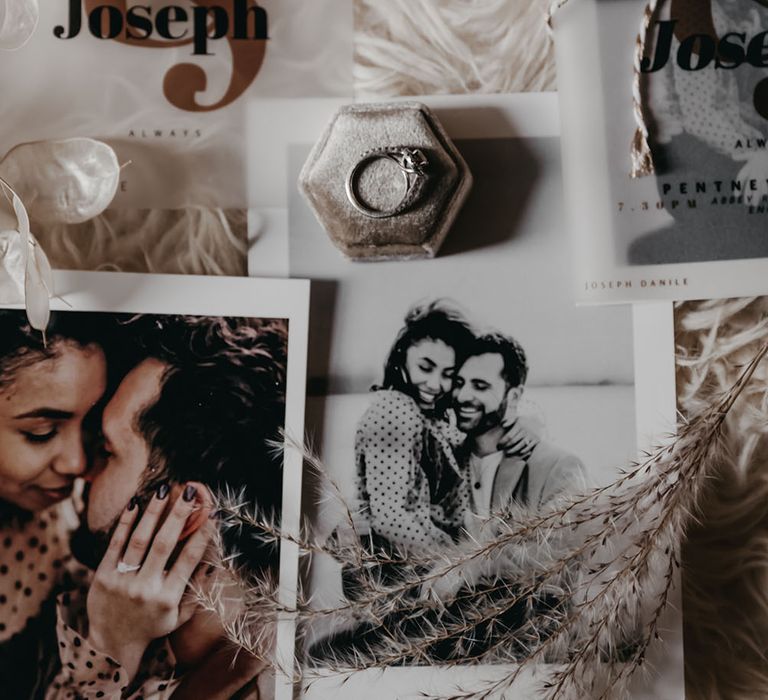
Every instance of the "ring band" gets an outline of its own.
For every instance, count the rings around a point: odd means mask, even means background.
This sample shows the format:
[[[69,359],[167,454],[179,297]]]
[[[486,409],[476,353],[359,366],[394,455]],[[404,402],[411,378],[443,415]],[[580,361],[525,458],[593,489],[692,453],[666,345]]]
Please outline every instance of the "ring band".
[[[117,572],[122,574],[125,573],[129,573],[134,572],[140,569],[142,567],[139,565],[128,565],[123,561],[119,561],[117,565]]]
[[[403,147],[390,147],[366,151],[350,172],[346,182],[346,191],[349,201],[356,209],[367,217],[379,219],[392,217],[407,211],[423,194],[428,177],[427,173],[429,162],[423,151],[417,148]],[[406,190],[401,201],[391,209],[387,210],[374,209],[366,204],[361,200],[357,190],[359,178],[365,166],[378,159],[386,159],[394,161],[399,167],[405,182]]]

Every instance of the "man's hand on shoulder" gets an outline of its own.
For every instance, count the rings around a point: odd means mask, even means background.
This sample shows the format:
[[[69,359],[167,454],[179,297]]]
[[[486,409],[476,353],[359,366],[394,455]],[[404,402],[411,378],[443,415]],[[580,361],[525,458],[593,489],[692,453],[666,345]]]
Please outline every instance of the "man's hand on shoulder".
[[[541,440],[540,434],[542,425],[533,419],[519,417],[511,423],[503,425],[505,432],[500,441],[498,446],[507,458],[515,457],[527,461]]]

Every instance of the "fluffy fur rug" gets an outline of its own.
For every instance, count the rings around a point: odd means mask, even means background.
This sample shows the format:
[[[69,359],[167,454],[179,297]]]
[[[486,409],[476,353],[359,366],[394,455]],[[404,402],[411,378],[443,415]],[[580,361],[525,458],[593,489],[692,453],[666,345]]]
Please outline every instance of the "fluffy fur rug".
[[[243,210],[225,210],[200,207],[175,210],[109,210],[83,224],[35,226],[33,230],[55,268],[73,270],[90,270],[182,274],[243,276],[247,274],[247,212]]]
[[[555,71],[552,47],[544,19],[549,8],[549,0],[356,0],[355,86],[358,96],[371,99],[394,96],[442,93],[486,93],[554,90],[555,86]]]
[[[721,457],[698,515],[699,523],[690,534],[683,553],[684,575],[684,605],[687,696],[694,700],[751,700],[768,697],[768,665],[765,658],[768,647],[768,435],[768,362],[764,361],[730,417]],[[768,298],[688,303],[676,307],[678,359],[678,402],[682,415],[688,414],[731,386],[743,368],[768,340]]]

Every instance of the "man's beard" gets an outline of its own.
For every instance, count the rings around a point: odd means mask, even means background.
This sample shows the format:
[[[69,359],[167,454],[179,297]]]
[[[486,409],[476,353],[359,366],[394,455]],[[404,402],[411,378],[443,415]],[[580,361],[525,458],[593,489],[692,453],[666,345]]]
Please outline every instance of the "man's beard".
[[[472,434],[477,435],[481,435],[489,431],[498,427],[502,424],[503,418],[505,411],[502,409],[483,414],[477,427],[471,431]]]
[[[90,488],[86,488],[83,494],[84,507],[79,526],[73,533],[70,540],[70,545],[73,556],[82,564],[95,572],[106,553],[113,534],[119,522],[119,517],[106,529],[95,531],[90,530],[87,523],[87,516],[89,505]]]
[[[506,401],[498,409],[488,412],[483,412],[475,425],[464,428],[459,420],[459,429],[463,432],[470,436],[478,436],[484,434],[490,430],[500,426],[503,422],[504,417],[506,413]],[[461,406],[456,406],[454,409],[457,416]]]
[[[70,545],[73,556],[82,564],[90,569],[95,571],[106,553],[113,533],[116,527],[116,523],[106,531],[93,532],[88,528],[85,516],[83,516],[80,525],[71,536]]]

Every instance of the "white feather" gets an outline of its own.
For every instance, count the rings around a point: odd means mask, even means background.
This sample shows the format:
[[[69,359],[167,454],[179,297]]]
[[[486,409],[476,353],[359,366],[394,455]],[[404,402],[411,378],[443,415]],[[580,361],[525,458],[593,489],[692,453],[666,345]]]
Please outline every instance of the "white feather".
[[[0,188],[11,203],[17,219],[17,231],[21,243],[18,249],[21,253],[19,264],[24,270],[24,288],[25,304],[29,321],[33,328],[45,332],[50,318],[50,299],[52,283],[52,273],[47,258],[31,232],[29,218],[25,206],[14,190],[4,181],[0,178]]]

